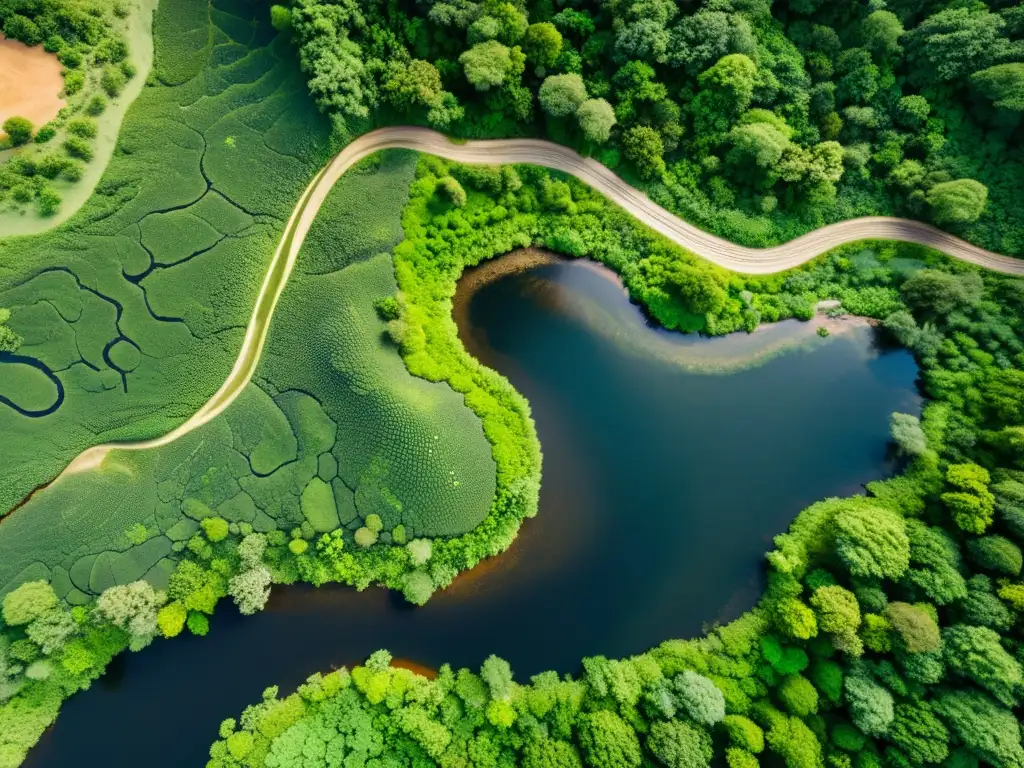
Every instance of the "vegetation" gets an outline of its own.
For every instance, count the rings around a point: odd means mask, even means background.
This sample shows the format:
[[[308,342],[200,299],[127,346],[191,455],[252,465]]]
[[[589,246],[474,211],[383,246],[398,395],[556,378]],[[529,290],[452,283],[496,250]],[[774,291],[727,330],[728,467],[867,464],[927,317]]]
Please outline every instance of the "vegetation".
[[[404,332],[401,350],[409,367],[439,377],[456,368],[457,356],[440,358],[441,340],[452,337],[447,296],[463,266],[530,242],[612,263],[653,315],[701,322],[706,330],[729,327],[732,303],[773,318],[798,315],[822,298],[840,298],[847,309],[881,318],[893,339],[912,348],[921,366],[930,400],[921,421],[902,413],[893,417],[893,438],[907,462],[901,476],[868,485],[869,496],[825,500],[802,512],[768,555],[768,589],[755,611],[697,641],[672,640],[631,660],[585,659],[578,678],[545,672],[517,685],[506,663],[491,657],[478,672],[444,666],[433,681],[390,666],[387,652],[377,652],[362,667],[316,676],[283,700],[274,687],[237,722],[226,720],[211,751],[210,767],[301,765],[316,754],[325,762],[375,760],[396,765],[708,766],[719,755],[733,768],[774,760],[796,767],[955,764],[1020,765],[1024,757],[1016,717],[1022,671],[1018,649],[1024,472],[1015,423],[1023,416],[1021,393],[1023,292],[1019,281],[980,273],[913,246],[880,244],[846,247],[792,273],[753,279],[699,272],[690,256],[634,226],[632,231],[588,190],[534,168],[464,168],[426,157],[420,164],[405,217],[406,240],[395,251]],[[468,192],[464,205],[455,205],[439,181],[458,179]],[[651,292],[651,273],[675,290]],[[643,262],[659,257],[657,272]]]
[[[897,413],[891,428],[905,471],[858,497],[826,500],[805,509],[768,555],[767,591],[755,611],[697,641],[672,640],[631,660],[586,659],[577,678],[545,672],[520,685],[506,662],[491,656],[477,673],[443,667],[433,682],[394,667],[381,651],[361,667],[317,677],[282,701],[275,690],[220,731],[211,766],[314,764],[604,766],[756,767],[764,759],[797,768],[1024,766],[1016,714],[1022,687],[1020,615],[1024,610],[1024,283],[955,264],[922,247],[872,242],[842,248],[792,272],[758,278],[727,274],[653,234],[574,179],[534,167],[469,167],[392,151],[366,161],[331,192],[282,300],[255,380],[224,416],[158,451],[113,454],[118,471],[72,476],[30,499],[0,527],[0,766],[17,765],[71,694],[89,686],[117,653],[183,634],[205,635],[217,603],[229,596],[244,615],[261,610],[274,583],[386,585],[420,606],[464,570],[510,546],[523,519],[535,514],[542,458],[527,404],[505,379],[470,357],[458,340],[450,309],[456,281],[467,266],[527,245],[608,264],[654,320],[671,329],[723,334],[790,317],[810,320],[820,299],[839,299],[841,311],[877,318],[893,341],[914,351],[930,401],[922,419]],[[467,135],[545,133],[646,178],[651,195],[694,221],[747,242],[766,243],[851,213],[897,211],[922,215],[1008,253],[1021,251],[1016,59],[1023,25],[1014,8],[797,3],[770,10],[755,3],[713,3],[687,15],[665,2],[576,5],[427,2],[426,18],[389,6],[303,0],[277,6],[162,0],[156,17],[157,55],[153,83],[134,106],[99,192],[70,224],[45,236],[0,242],[0,366],[16,351],[66,383],[55,411],[36,419],[0,403],[5,446],[0,505],[8,511],[88,444],[166,432],[214,392],[231,364],[270,252],[299,192],[330,152],[329,130],[298,92],[288,36],[296,38],[312,92],[342,140],[377,120],[414,119]],[[64,152],[87,162],[98,115],[131,73],[97,42],[100,88],[61,129]],[[19,180],[10,197],[54,207],[53,196]],[[77,172],[59,156],[39,163],[39,175]],[[34,20],[18,13],[4,19],[21,35]]]
[[[375,123],[416,122],[464,137],[544,135],[638,177],[658,203],[705,228],[750,245],[770,245],[831,221],[860,215],[893,213],[931,220],[995,251],[1024,254],[1024,202],[1017,181],[1024,173],[1021,151],[1024,28],[1016,5],[993,0],[966,5],[950,1],[871,3],[806,0],[726,0],[683,6],[664,0],[571,3],[430,0],[369,5],[326,0],[296,0],[274,7],[275,26],[296,38],[312,95],[344,135],[357,135]]]
[[[0,166],[0,206],[19,205],[34,201],[38,215],[53,216],[61,205],[60,192],[51,184],[56,180],[75,182],[82,176],[72,159],[92,160],[92,141],[97,134],[83,135],[74,131],[77,115],[91,114],[90,105],[101,89],[115,98],[136,73],[122,21],[130,14],[128,3],[91,0],[51,0],[44,2],[9,0],[0,4],[0,25],[6,38],[19,40],[29,46],[42,45],[47,52],[55,55],[63,67],[64,89],[62,95],[68,103],[54,120],[38,128],[24,117],[12,116],[3,122],[6,138],[0,141],[0,148],[24,147]],[[36,146],[25,147],[33,137]],[[68,137],[62,144],[59,139],[63,136]]]

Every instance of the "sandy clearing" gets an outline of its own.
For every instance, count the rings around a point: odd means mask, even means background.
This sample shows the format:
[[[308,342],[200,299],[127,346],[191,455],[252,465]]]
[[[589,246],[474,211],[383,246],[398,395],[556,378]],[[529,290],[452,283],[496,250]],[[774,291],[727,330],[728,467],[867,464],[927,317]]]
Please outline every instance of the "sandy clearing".
[[[61,74],[62,66],[54,55],[46,52],[41,46],[28,47],[19,41],[6,39],[0,32],[0,123],[13,116],[26,117],[36,128],[53,119],[67,103],[59,96],[65,84]]]

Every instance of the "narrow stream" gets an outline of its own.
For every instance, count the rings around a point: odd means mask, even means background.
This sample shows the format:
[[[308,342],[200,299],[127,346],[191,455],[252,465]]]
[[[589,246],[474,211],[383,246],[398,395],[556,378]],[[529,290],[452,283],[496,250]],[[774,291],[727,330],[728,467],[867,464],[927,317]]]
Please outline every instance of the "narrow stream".
[[[685,337],[650,328],[609,271],[588,264],[535,258],[525,267],[503,259],[468,273],[460,284],[455,313],[463,340],[480,359],[505,374],[530,401],[545,455],[540,510],[508,553],[479,566],[419,610],[380,589],[276,587],[266,612],[245,619],[227,606],[216,615],[207,638],[184,637],[120,657],[90,691],[73,697],[25,765],[50,768],[78,765],[178,767],[202,765],[221,719],[236,716],[270,684],[289,692],[310,673],[360,661],[380,646],[422,665],[478,665],[492,652],[507,658],[521,681],[546,668],[575,673],[583,655],[634,655],[667,638],[696,636],[708,623],[732,619],[754,604],[760,592],[762,554],[802,507],[824,497],[858,492],[863,484],[895,470],[887,455],[888,418],[891,411],[920,412],[915,363],[907,352],[884,349],[866,324],[840,325],[829,339],[816,338],[814,324],[783,323],[755,334],[711,340]]]

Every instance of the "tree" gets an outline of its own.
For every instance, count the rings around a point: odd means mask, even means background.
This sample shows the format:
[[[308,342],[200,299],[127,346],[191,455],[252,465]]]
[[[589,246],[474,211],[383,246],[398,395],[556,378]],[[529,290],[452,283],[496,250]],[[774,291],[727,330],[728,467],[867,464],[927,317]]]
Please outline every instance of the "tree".
[[[269,569],[262,565],[257,565],[234,576],[229,582],[228,593],[233,597],[241,615],[252,615],[263,609],[270,595],[270,586],[272,579]]]
[[[926,201],[931,208],[934,221],[940,224],[969,224],[978,220],[984,210],[988,196],[987,187],[974,179],[960,179],[936,184],[927,192]]]
[[[917,271],[902,284],[901,291],[908,304],[919,311],[939,317],[944,317],[955,311],[977,305],[981,300],[984,287],[980,275],[974,272],[957,275],[932,269],[922,269]]]
[[[44,655],[48,656],[56,654],[63,649],[68,639],[79,632],[79,628],[69,612],[62,607],[58,606],[50,609],[33,620],[28,626],[26,632],[28,638],[38,646]]]
[[[885,734],[894,717],[894,705],[892,696],[888,691],[865,674],[848,674],[844,682],[845,697],[852,720],[861,731],[870,736],[880,736]]]
[[[546,22],[532,24],[527,28],[523,43],[523,48],[528,60],[537,65],[545,68],[553,66],[562,50],[563,42],[562,36],[553,23]]]
[[[587,97],[586,88],[580,75],[571,73],[546,77],[540,87],[538,97],[543,110],[552,117],[559,118],[568,117],[576,113],[577,109],[583,104]]]
[[[757,43],[750,23],[744,14],[702,9],[691,15],[684,15],[672,31],[669,49],[669,61],[676,66],[685,66],[691,75],[701,72],[714,62],[729,54],[756,54]]]
[[[904,33],[903,25],[895,14],[887,10],[876,10],[869,14],[864,21],[861,28],[866,47],[884,59],[900,51],[899,39]]]
[[[731,147],[726,159],[742,174],[743,169],[756,168],[761,170],[755,178],[763,179],[766,186],[771,186],[778,176],[779,163],[790,144],[788,137],[771,124],[761,122],[737,125],[728,133],[728,140]]]
[[[665,163],[663,157],[664,149],[661,137],[656,130],[648,126],[639,125],[628,129],[623,135],[622,144],[626,157],[634,163],[640,176],[646,179],[653,179],[661,176],[665,171]]]
[[[742,715],[732,714],[725,717],[721,723],[731,744],[750,753],[757,754],[762,752],[764,748],[764,734],[762,729],[750,719]]]
[[[31,139],[34,131],[34,127],[31,121],[26,118],[18,116],[13,116],[6,119],[3,124],[3,130],[6,134],[11,144],[16,147],[28,143]]]
[[[491,698],[495,700],[507,701],[511,699],[515,685],[509,662],[493,654],[484,661],[481,667],[480,676],[488,686]]]
[[[700,725],[712,726],[724,719],[726,706],[724,696],[717,686],[710,680],[690,670],[685,670],[674,678],[673,685],[677,701],[691,719]]]
[[[821,746],[814,734],[803,721],[795,717],[780,716],[768,732],[767,741],[770,749],[785,761],[787,768],[818,768],[822,765]]]
[[[502,85],[512,69],[512,61],[511,52],[509,48],[495,40],[489,40],[477,44],[460,55],[459,61],[462,65],[467,80],[479,91],[487,91]]]
[[[918,418],[910,414],[898,413],[893,413],[890,422],[890,432],[893,440],[897,445],[902,453],[911,457],[921,456],[927,449],[927,439]]]
[[[200,520],[200,525],[207,538],[212,544],[223,540],[229,535],[229,525],[227,521],[219,517],[207,517]]]
[[[790,714],[804,718],[817,713],[818,709],[818,693],[809,680],[801,675],[790,675],[783,679],[782,683],[777,687],[776,692],[782,705]]]
[[[972,463],[950,465],[947,469],[946,482],[957,490],[943,493],[941,498],[950,511],[957,526],[968,533],[982,534],[992,522],[994,514],[994,497],[988,488],[991,476],[983,467]]]
[[[941,763],[948,755],[949,733],[943,724],[932,712],[928,704],[924,702],[909,702],[895,705],[894,718],[886,733],[886,738],[902,751],[913,765],[919,766],[928,763]]]
[[[850,503],[835,514],[834,521],[835,550],[840,559],[855,578],[899,580],[909,565],[910,547],[903,518],[883,507],[858,503]]]
[[[691,104],[697,134],[710,140],[728,129],[732,121],[746,110],[752,102],[757,74],[757,67],[750,58],[743,54],[731,54],[724,57],[697,78],[701,90]]]
[[[1013,712],[998,705],[982,692],[969,689],[943,691],[933,703],[933,710],[946,724],[962,743],[979,757],[997,768],[1020,768],[1024,763],[1024,750],[1021,746],[1019,726]]]
[[[973,681],[990,692],[995,698],[1007,706],[1016,706],[1018,688],[1024,680],[1020,666],[1000,644],[1000,635],[988,628],[958,624],[942,630],[943,659],[950,670]]]
[[[1024,63],[1015,62],[994,66],[973,74],[971,80],[980,92],[992,101],[996,107],[1014,111],[1024,112]]]
[[[885,612],[885,616],[901,639],[905,650],[910,653],[927,653],[939,651],[941,645],[941,639],[938,625],[927,612],[915,606],[902,602],[895,601],[889,603]]]
[[[949,81],[967,76],[990,65],[1006,50],[1006,42],[1001,33],[1006,23],[1001,18],[980,4],[943,10],[928,17],[911,33],[911,40],[917,53],[925,60],[920,63],[923,77],[930,77],[929,68],[942,80]]]
[[[417,605],[424,605],[430,598],[433,594],[435,588],[432,580],[427,572],[418,569],[406,574],[403,578],[403,595],[408,602]]]
[[[432,62],[416,59],[406,62],[390,62],[382,86],[383,91],[391,104],[399,111],[408,112],[418,108],[430,109],[441,104],[444,94],[440,73]]]
[[[924,125],[931,111],[929,103],[925,97],[918,95],[908,95],[900,98],[896,107],[896,120],[901,126],[911,129],[917,129]]]
[[[789,637],[800,639],[808,639],[817,635],[817,624],[814,612],[797,598],[785,598],[777,603],[774,608],[773,617],[776,626]]]
[[[1014,616],[1002,601],[996,596],[992,581],[988,576],[979,574],[969,579],[967,583],[968,593],[958,606],[962,623],[975,626],[985,626],[1002,633],[1010,630],[1014,622]]]
[[[126,631],[131,637],[131,650],[140,650],[151,642],[157,631],[157,610],[167,600],[162,592],[156,592],[148,582],[138,581],[129,584],[114,586],[104,591],[96,601],[95,612],[97,616]]]
[[[705,768],[710,765],[713,754],[711,737],[707,732],[686,722],[671,720],[655,722],[651,727],[647,740],[647,746],[650,751],[661,763],[669,768]]]
[[[528,739],[524,745],[522,752],[522,768],[582,768],[582,763],[576,750],[572,745],[564,741],[543,736]]]
[[[859,656],[864,649],[857,633],[861,623],[861,615],[858,602],[854,594],[840,585],[818,587],[809,600],[815,611],[819,629],[832,635],[835,647],[853,656]]]
[[[292,18],[291,11],[286,6],[278,5],[272,5],[270,9],[270,18],[272,27],[279,32],[284,32],[290,30],[292,26]]]
[[[992,535],[968,541],[968,550],[971,560],[980,568],[1009,576],[1019,576],[1023,563],[1021,549],[1008,539],[998,535]]]
[[[616,120],[613,108],[605,99],[589,99],[582,103],[576,113],[578,123],[586,139],[592,142],[600,144],[605,143],[609,139],[612,127],[616,124]]]
[[[20,626],[28,624],[52,610],[58,605],[58,599],[49,582],[42,580],[25,583],[8,593],[3,599],[2,612],[4,622],[11,626]]]
[[[262,564],[263,556],[265,552],[267,544],[267,540],[265,535],[260,533],[250,533],[243,538],[238,547],[236,552],[240,562],[241,567],[245,570],[254,568]]]
[[[179,635],[184,628],[187,619],[188,613],[183,604],[177,601],[174,601],[162,607],[157,613],[157,626],[162,636],[166,638],[171,638]]]
[[[601,710],[593,713],[581,715],[579,722],[579,743],[588,765],[604,768],[639,768],[643,760],[640,744],[633,729],[614,712]]]

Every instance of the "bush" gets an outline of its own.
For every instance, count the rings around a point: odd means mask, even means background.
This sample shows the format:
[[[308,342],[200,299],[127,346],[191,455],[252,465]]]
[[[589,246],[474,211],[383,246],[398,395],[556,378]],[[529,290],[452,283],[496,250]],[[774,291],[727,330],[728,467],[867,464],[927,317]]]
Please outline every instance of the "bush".
[[[67,125],[67,129],[70,134],[83,138],[90,139],[95,138],[98,131],[96,122],[92,119],[79,117],[70,120]]]
[[[5,120],[3,124],[3,129],[13,146],[21,146],[29,142],[32,138],[34,127],[32,123],[26,118],[18,116],[13,116]]]
[[[38,211],[41,216],[48,217],[56,214],[61,206],[62,198],[58,191],[49,185],[44,185],[39,191],[37,195],[37,205]]]
[[[73,157],[88,161],[92,159],[94,155],[94,151],[92,145],[87,140],[77,136],[69,136],[63,143],[64,149]]]
[[[47,143],[55,137],[57,133],[57,128],[51,123],[47,123],[39,128],[34,138],[35,143],[40,144]]]
[[[127,83],[127,79],[124,73],[120,68],[108,65],[103,71],[100,81],[101,86],[106,94],[112,98],[119,96],[122,92]]]
[[[94,117],[102,114],[105,110],[107,106],[107,99],[101,94],[96,94],[90,99],[85,108],[86,114]]]

